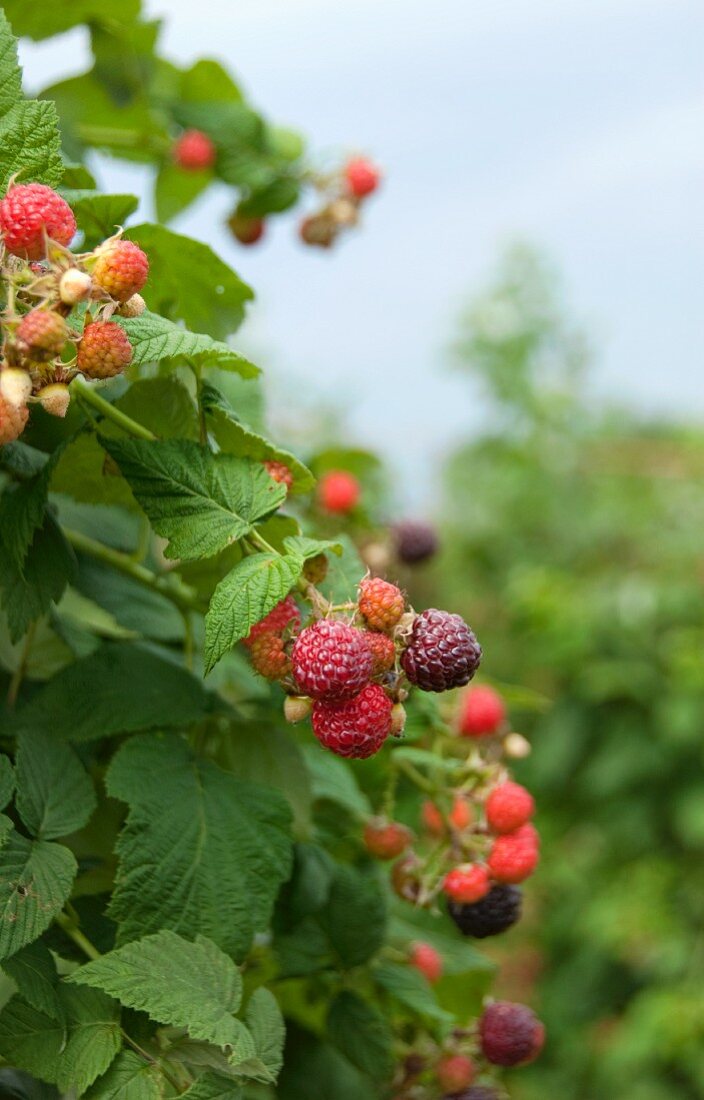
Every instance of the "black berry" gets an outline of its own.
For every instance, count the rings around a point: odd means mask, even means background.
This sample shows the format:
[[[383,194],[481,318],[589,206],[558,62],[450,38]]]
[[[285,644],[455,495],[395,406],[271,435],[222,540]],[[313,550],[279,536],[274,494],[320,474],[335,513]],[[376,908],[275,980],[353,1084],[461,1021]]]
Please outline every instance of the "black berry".
[[[518,921],[521,915],[522,901],[521,889],[511,885],[496,885],[480,901],[470,904],[463,904],[450,901],[448,905],[448,912],[463,935],[481,939],[504,932]]]
[[[438,537],[433,527],[427,523],[422,521],[407,520],[399,523],[393,527],[393,535],[398,558],[406,564],[412,565],[421,563],[432,557],[438,550]]]

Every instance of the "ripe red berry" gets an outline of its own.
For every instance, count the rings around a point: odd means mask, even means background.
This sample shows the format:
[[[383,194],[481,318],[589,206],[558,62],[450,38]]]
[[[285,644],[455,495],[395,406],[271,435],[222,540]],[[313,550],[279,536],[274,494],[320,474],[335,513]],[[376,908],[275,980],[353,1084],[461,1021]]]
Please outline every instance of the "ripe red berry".
[[[379,859],[386,860],[395,858],[403,853],[408,847],[412,839],[411,831],[404,825],[400,823],[378,818],[368,821],[364,830],[364,842],[369,853]]]
[[[410,682],[427,691],[440,692],[466,684],[472,677],[479,666],[482,652],[476,637],[459,615],[434,609],[428,609],[415,617],[409,643],[401,656],[401,664]]]
[[[298,637],[294,646],[292,656],[294,677],[302,693],[327,702],[339,703],[350,699],[358,694],[371,677],[373,662],[372,655],[362,633],[339,620],[321,620],[304,629]]]
[[[480,737],[494,734],[504,723],[506,716],[506,710],[501,696],[491,687],[484,685],[477,685],[464,694],[460,704],[459,723],[459,730],[462,735],[470,737]]]
[[[500,883],[517,884],[523,881],[533,873],[539,861],[539,844],[536,831],[529,823],[513,832],[498,836],[494,842],[487,861],[489,869],[494,879]]]
[[[453,901],[463,904],[473,904],[488,894],[491,886],[489,875],[485,867],[478,864],[466,864],[455,868],[446,875],[443,884],[444,894]]]
[[[147,280],[149,269],[149,261],[143,250],[131,240],[116,239],[97,250],[97,258],[93,271],[95,282],[116,301],[125,302],[135,294],[142,290]]]
[[[448,816],[450,823],[456,830],[461,831],[469,826],[473,820],[473,813],[472,808],[468,801],[460,795],[455,795],[453,806]],[[438,836],[443,834],[446,828],[442,813],[435,803],[431,801],[425,801],[422,806],[421,813],[423,823],[429,832]]]
[[[381,176],[379,169],[370,161],[363,157],[357,157],[348,161],[345,167],[344,174],[347,188],[351,194],[358,198],[364,197],[375,191],[379,184]]]
[[[283,633],[290,624],[295,631],[300,626],[301,618],[299,609],[293,597],[290,595],[281,601],[261,620],[252,627],[248,636],[243,640],[245,645],[250,646],[256,638],[266,633]]]
[[[173,147],[173,159],[178,166],[189,171],[203,170],[214,166],[217,154],[216,148],[209,136],[197,129],[191,129],[183,133],[175,143]]]
[[[17,326],[16,339],[20,351],[30,359],[37,362],[43,362],[58,356],[62,351],[67,341],[69,333],[65,320],[57,313],[50,310],[37,308],[24,315]]]
[[[228,224],[233,235],[238,242],[244,245],[252,245],[256,243],[263,237],[265,229],[265,224],[264,219],[256,217],[248,217],[236,212],[228,219]]]
[[[77,366],[79,371],[91,378],[102,379],[115,376],[122,372],[132,359],[132,346],[126,333],[117,322],[90,322],[85,327],[78,347]]]
[[[41,259],[46,253],[46,237],[64,246],[68,246],[76,232],[76,220],[67,202],[50,187],[37,183],[31,183],[12,186],[0,203],[0,233],[9,252],[31,260]]]
[[[263,464],[270,476],[276,481],[283,484],[290,490],[293,485],[293,475],[289,467],[284,463],[273,460],[265,460]]]
[[[410,964],[422,973],[431,984],[436,983],[442,975],[443,969],[443,959],[437,950],[429,944],[424,942],[418,942],[413,945],[409,960]]]
[[[28,408],[24,405],[18,405],[11,403],[0,394],[0,445],[12,442],[22,434],[28,418]]]
[[[457,1054],[444,1056],[437,1064],[435,1071],[438,1082],[444,1091],[451,1094],[455,1094],[468,1087],[472,1082],[476,1074],[476,1069],[472,1060],[465,1055]]]
[[[393,640],[387,635],[365,630],[363,634],[373,657],[372,676],[378,676],[392,668],[395,664],[396,650]]]
[[[510,833],[526,823],[533,815],[535,808],[534,798],[522,785],[509,781],[499,785],[492,790],[486,801],[486,816],[489,827],[496,833]]]
[[[279,680],[290,672],[291,666],[291,661],[284,648],[284,643],[281,635],[271,632],[265,632],[260,634],[251,642],[250,650],[252,665],[257,672],[267,679],[274,681]]]
[[[324,510],[333,513],[344,514],[350,512],[358,503],[361,491],[360,485],[356,477],[348,472],[341,470],[331,470],[320,478],[318,486],[318,501]]]
[[[314,704],[312,716],[313,731],[320,743],[338,755],[350,758],[367,758],[379,750],[390,733],[392,702],[377,684],[367,684],[355,697],[345,702],[337,703],[319,701]]]
[[[485,1009],[479,1024],[481,1048],[487,1060],[493,1064],[503,1066],[515,1066],[527,1064],[535,1060],[543,1047],[545,1036],[544,1026],[531,1009],[525,1005],[509,1002],[495,1002]]]
[[[398,587],[378,577],[367,577],[359,584],[359,611],[372,631],[391,631],[396,626],[404,612],[405,606],[404,596]]]

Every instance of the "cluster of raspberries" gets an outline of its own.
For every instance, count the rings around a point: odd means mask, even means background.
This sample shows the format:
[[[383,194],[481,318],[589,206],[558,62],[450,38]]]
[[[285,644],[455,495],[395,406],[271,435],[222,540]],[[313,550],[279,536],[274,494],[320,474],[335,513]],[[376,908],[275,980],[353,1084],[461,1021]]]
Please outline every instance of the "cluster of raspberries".
[[[0,365],[0,444],[13,441],[24,431],[31,403],[39,403],[50,415],[65,416],[70,398],[68,384],[78,373],[92,379],[105,379],[121,373],[132,360],[133,350],[124,328],[112,316],[137,317],[146,307],[140,293],[148,279],[149,263],[145,252],[136,244],[117,235],[105,241],[91,253],[75,254],[68,249],[77,231],[75,216],[62,195],[40,183],[12,184],[0,204],[0,233],[5,255],[14,258],[3,264],[2,274],[17,312],[4,318],[2,361]],[[73,329],[70,324],[72,309],[82,303],[90,306]]]
[[[482,651],[473,633],[458,615],[432,609],[414,616],[407,612],[404,596],[398,587],[378,577],[362,580],[352,622],[333,617],[319,618],[301,630],[300,610],[290,595],[252,629],[246,641],[255,669],[268,679],[281,681],[292,699],[287,701],[286,715],[293,721],[312,713],[313,730],[320,743],[342,757],[366,758],[379,750],[390,733],[401,733],[404,717],[400,700],[405,694],[405,682],[436,693],[468,683],[479,665]]]

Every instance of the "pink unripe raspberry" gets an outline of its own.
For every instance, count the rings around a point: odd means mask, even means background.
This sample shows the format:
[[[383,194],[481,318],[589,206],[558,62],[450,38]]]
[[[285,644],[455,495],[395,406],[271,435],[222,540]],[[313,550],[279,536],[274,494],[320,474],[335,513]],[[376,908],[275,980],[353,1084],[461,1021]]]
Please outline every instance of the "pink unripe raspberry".
[[[49,310],[38,308],[24,315],[17,326],[16,339],[20,351],[31,360],[38,362],[46,361],[59,355],[67,342],[69,333],[65,320],[59,314]]]
[[[293,596],[289,595],[281,601],[259,622],[253,625],[248,636],[244,640],[244,644],[250,646],[257,637],[264,633],[272,632],[282,634],[288,627],[295,631],[300,626],[301,618],[300,612]]]
[[[12,442],[22,434],[28,418],[28,410],[26,406],[12,404],[0,395],[0,445]]]
[[[478,864],[464,864],[453,869],[445,877],[443,884],[443,892],[453,901],[464,904],[473,904],[487,895],[491,887],[491,882],[486,868]]]
[[[381,176],[379,169],[365,157],[357,157],[348,161],[344,170],[344,176],[347,188],[351,194],[358,198],[364,197],[375,191],[379,184]]]
[[[132,346],[126,333],[117,322],[90,322],[85,327],[79,345],[77,357],[77,366],[79,371],[91,378],[104,379],[118,375],[128,366],[132,358]]]
[[[46,250],[46,237],[64,246],[68,246],[76,232],[76,220],[67,202],[51,188],[39,183],[13,185],[0,203],[0,234],[9,253],[31,260],[38,260],[44,257]]]
[[[364,842],[369,853],[379,859],[386,860],[395,858],[402,854],[410,845],[412,838],[410,830],[403,824],[378,818],[373,818],[367,823],[364,830]]]
[[[493,1064],[507,1067],[527,1064],[535,1060],[543,1047],[545,1036],[544,1026],[530,1008],[524,1005],[510,1002],[495,1002],[485,1009],[479,1024],[481,1048],[487,1060]]]
[[[318,500],[321,506],[325,511],[338,514],[344,514],[350,512],[357,504],[360,498],[361,488],[358,479],[349,472],[341,470],[330,470],[320,478],[318,486]]]
[[[533,816],[535,805],[532,795],[522,785],[509,781],[499,785],[492,790],[486,801],[486,816],[489,827],[496,833],[510,833],[522,826]]]
[[[92,291],[92,278],[89,274],[74,267],[65,270],[59,279],[59,296],[64,304],[72,306],[88,298]]]
[[[352,698],[367,684],[371,676],[373,663],[372,655],[362,632],[339,620],[321,620],[304,629],[295,641],[292,656],[294,678],[302,693],[317,699],[338,703]]]
[[[286,486],[289,491],[293,485],[293,475],[289,467],[284,463],[273,460],[266,460],[262,463],[270,476],[276,481]]]
[[[437,950],[426,942],[418,942],[413,945],[409,960],[410,964],[422,973],[431,984],[435,984],[441,978],[443,970],[443,959]]]
[[[238,242],[247,246],[255,244],[263,237],[265,230],[265,224],[264,219],[256,217],[249,217],[235,212],[228,220],[228,224],[233,235]]]
[[[498,836],[494,842],[487,861],[488,868],[494,879],[498,882],[506,884],[517,884],[523,881],[533,873],[539,861],[539,843],[536,831],[529,823],[512,832]]]
[[[313,732],[321,744],[336,754],[344,757],[361,759],[369,757],[379,751],[390,732],[392,703],[378,684],[369,683],[352,699],[339,703],[318,701],[314,704],[312,716]]]
[[[359,611],[372,631],[391,631],[398,623],[405,610],[405,599],[399,588],[379,577],[367,577],[359,584]]]
[[[396,650],[393,640],[387,635],[370,631],[364,631],[363,635],[372,654],[373,661],[372,676],[379,676],[384,672],[390,670],[395,664]]]
[[[213,142],[205,133],[196,129],[191,129],[183,133],[173,146],[173,159],[178,166],[189,171],[203,170],[212,167],[216,161],[217,151]]]
[[[125,302],[142,289],[147,281],[149,269],[149,261],[143,250],[132,241],[123,239],[114,239],[96,250],[97,259],[93,268],[93,276],[96,283],[117,302]]]
[[[483,685],[478,685],[465,693],[460,704],[459,729],[462,735],[470,737],[479,737],[492,735],[502,726],[506,717],[506,710],[501,696],[491,687]]]
[[[61,418],[65,418],[70,402],[70,394],[68,386],[62,383],[54,383],[42,388],[38,393],[37,397],[42,407],[48,414]]]
[[[470,1085],[476,1076],[476,1067],[470,1058],[461,1054],[444,1056],[438,1063],[435,1070],[437,1080],[444,1092],[452,1094],[457,1094]]]
[[[267,679],[273,681],[279,680],[290,672],[291,664],[290,659],[284,648],[283,638],[278,634],[271,632],[265,632],[258,635],[253,641],[250,646],[251,659],[253,668],[262,676]]]

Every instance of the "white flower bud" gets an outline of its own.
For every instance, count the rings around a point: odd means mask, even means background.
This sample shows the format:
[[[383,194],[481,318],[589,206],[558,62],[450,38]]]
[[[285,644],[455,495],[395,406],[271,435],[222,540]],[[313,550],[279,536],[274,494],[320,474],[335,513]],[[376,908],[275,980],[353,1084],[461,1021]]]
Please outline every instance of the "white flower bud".
[[[312,701],[308,697],[302,696],[287,696],[284,705],[284,716],[289,723],[295,724],[307,718],[311,712],[312,708]]]
[[[90,295],[92,287],[92,279],[90,275],[76,268],[70,267],[62,275],[59,282],[59,294],[63,303],[72,306],[84,300]]]
[[[14,368],[5,368],[0,373],[0,394],[10,404],[16,407],[24,406],[32,391],[32,384],[30,376],[26,371]]]
[[[511,732],[506,737],[503,742],[504,751],[507,756],[514,759],[521,759],[527,757],[531,751],[531,746],[528,740],[522,734],[515,732]]]

